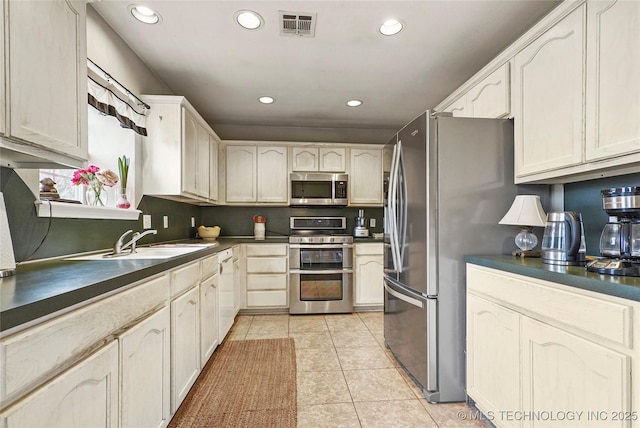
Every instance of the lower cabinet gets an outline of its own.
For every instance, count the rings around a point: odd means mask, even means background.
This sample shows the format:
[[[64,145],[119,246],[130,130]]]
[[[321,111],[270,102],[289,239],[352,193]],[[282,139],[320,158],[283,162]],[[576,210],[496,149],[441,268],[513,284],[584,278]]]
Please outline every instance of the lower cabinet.
[[[248,309],[259,308],[288,308],[288,244],[249,244],[245,246],[246,262],[246,305]]]
[[[637,398],[640,391],[640,350],[638,339],[640,327],[632,312],[640,310],[639,303],[474,265],[467,265],[467,393],[495,426],[558,426],[558,418],[570,411],[574,422],[571,426],[599,426],[640,427],[640,403]],[[516,415],[548,415],[542,419]]]
[[[382,306],[384,302],[383,277],[383,243],[356,243],[354,246],[354,294],[354,306]]]
[[[95,427],[114,428],[118,427],[118,342],[114,340],[102,348],[30,394],[0,414],[0,426],[11,428],[72,428]]]
[[[170,421],[170,402],[169,398],[170,384],[170,312],[168,307],[164,307],[120,336],[120,369],[121,373],[120,394],[120,427],[165,427]]]
[[[211,356],[219,343],[218,340],[218,284],[219,278],[218,273],[201,282],[200,287],[200,350],[201,354],[200,359],[202,368]]]
[[[199,287],[194,287],[171,302],[171,357],[172,361],[171,368],[171,412],[175,412],[186,396],[197,377],[200,371],[200,336]]]

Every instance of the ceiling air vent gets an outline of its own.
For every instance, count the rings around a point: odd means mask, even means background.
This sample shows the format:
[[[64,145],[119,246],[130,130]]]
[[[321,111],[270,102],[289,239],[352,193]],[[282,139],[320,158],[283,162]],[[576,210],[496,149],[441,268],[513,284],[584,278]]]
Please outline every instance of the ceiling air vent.
[[[279,11],[280,23],[280,34],[286,36],[314,37],[315,33],[316,17],[316,13],[309,13],[291,12]]]

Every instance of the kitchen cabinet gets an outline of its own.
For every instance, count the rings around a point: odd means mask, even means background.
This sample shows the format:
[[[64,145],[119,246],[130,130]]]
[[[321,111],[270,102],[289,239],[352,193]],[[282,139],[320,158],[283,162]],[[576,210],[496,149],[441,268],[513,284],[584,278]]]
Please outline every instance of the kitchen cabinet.
[[[206,205],[217,201],[217,152],[220,139],[185,98],[180,96],[165,96],[145,95],[141,98],[150,105],[151,109],[147,115],[147,124],[148,136],[142,147],[142,174],[143,194],[190,203]],[[169,165],[166,160],[172,160]]]
[[[346,165],[346,148],[322,147],[294,147],[291,149],[292,157],[292,171],[297,172],[344,172]]]
[[[245,244],[246,266],[246,303],[247,309],[262,308],[283,308],[288,307],[288,244],[266,244]]]
[[[372,306],[381,307],[384,303],[383,276],[383,243],[356,243],[354,246],[354,294],[354,306]]]
[[[217,298],[219,278],[218,273],[218,260],[217,256],[212,256],[200,261],[201,268],[200,299],[200,355],[201,369],[204,367],[218,345],[218,302]]]
[[[349,196],[349,206],[382,206],[383,202],[383,154],[381,149],[361,149],[351,148],[350,153]]]
[[[0,82],[5,81],[0,101],[2,117],[0,131],[5,136],[0,140],[5,163],[11,164],[15,157],[18,166],[25,166],[29,163],[47,164],[51,163],[81,167],[88,157],[87,132],[86,6],[85,1],[35,1],[3,0],[1,5],[4,16],[0,29],[4,29],[3,46],[0,50],[4,64],[0,73]]]
[[[199,313],[199,289],[195,287],[171,302],[171,349],[172,369],[171,396],[171,412],[175,412],[184,399],[200,373],[200,335],[199,328],[200,324]]]
[[[171,414],[175,412],[187,394],[200,372],[200,313],[199,288],[200,272],[198,263],[194,262],[175,270],[171,274],[171,288],[172,292],[171,313]]]
[[[227,249],[218,253],[219,265],[218,307],[218,327],[219,325],[218,339],[221,344],[231,328],[235,318],[235,291],[234,276],[233,253],[232,249]]]
[[[230,204],[239,203],[260,203],[280,205],[288,205],[287,149],[283,147],[246,145],[227,145],[226,150],[226,202]]]
[[[15,428],[48,428],[91,427],[118,428],[118,341],[112,341],[57,377],[0,414],[0,425]]]
[[[510,63],[506,62],[486,77],[477,83],[466,93],[446,107],[442,111],[451,113],[455,117],[496,118],[501,118],[509,116],[510,112]]]
[[[556,414],[568,411],[607,414],[606,426],[638,426],[638,421],[614,419],[614,415],[637,413],[640,409],[637,400],[632,400],[639,392],[640,349],[637,344],[640,337],[640,321],[631,315],[640,308],[640,303],[475,265],[467,264],[467,392],[481,411],[494,417],[492,421],[496,426],[528,426],[550,424],[554,421],[534,421],[530,419],[500,418],[500,411],[545,412]]]
[[[120,404],[120,427],[158,428],[168,425],[170,418],[170,377],[170,310],[166,306],[153,314],[122,334],[119,339],[120,347]]]
[[[582,150],[584,138],[584,104],[583,99],[585,55],[584,50],[585,16],[585,4],[573,11],[517,54],[514,59],[514,115],[515,143],[514,150],[516,179],[532,174],[580,164],[582,160]]]
[[[242,245],[234,245],[232,248],[232,252],[233,270],[234,274],[233,278],[234,282],[234,315],[238,314],[240,309],[246,308],[245,297],[246,287],[243,274],[244,270],[243,266],[244,254]]]
[[[636,1],[611,1],[595,1],[587,3],[587,39],[586,98],[586,160],[591,161],[622,156],[640,152],[640,81],[640,3]],[[638,161],[630,156],[625,162]]]

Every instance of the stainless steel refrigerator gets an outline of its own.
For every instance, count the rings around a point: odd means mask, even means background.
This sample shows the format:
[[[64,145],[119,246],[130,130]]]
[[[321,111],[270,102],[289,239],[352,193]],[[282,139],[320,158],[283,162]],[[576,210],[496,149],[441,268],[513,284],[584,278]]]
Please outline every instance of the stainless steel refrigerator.
[[[384,332],[386,345],[431,402],[465,401],[465,255],[509,254],[513,246],[514,230],[498,223],[508,210],[516,194],[513,172],[513,122],[507,119],[488,119],[436,117],[427,111],[401,130],[384,149],[391,159],[385,202]]]

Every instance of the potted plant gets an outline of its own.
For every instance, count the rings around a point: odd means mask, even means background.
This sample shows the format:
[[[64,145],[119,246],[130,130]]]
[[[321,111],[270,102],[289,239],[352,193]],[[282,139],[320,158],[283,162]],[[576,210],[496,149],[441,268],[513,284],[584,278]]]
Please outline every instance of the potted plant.
[[[129,167],[130,159],[124,155],[118,159],[118,165],[120,177],[120,184],[118,197],[116,203],[116,208],[121,208],[128,209],[131,205],[128,198],[127,189],[127,183]]]

